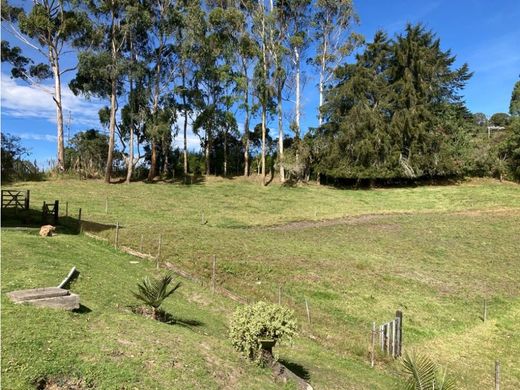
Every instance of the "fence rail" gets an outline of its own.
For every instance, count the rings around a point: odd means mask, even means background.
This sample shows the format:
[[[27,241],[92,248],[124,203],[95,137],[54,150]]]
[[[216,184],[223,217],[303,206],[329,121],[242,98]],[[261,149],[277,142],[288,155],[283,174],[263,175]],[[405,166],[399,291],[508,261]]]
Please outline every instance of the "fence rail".
[[[396,315],[395,319],[380,326],[380,342],[381,350],[385,353],[395,358],[401,356],[402,352],[402,324],[403,316],[400,310],[396,311]]]

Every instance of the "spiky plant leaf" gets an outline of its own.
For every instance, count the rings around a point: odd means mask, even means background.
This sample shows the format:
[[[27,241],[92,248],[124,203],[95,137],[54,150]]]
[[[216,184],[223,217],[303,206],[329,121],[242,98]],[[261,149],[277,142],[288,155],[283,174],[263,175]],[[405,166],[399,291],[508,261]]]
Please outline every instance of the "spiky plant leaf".
[[[419,355],[413,354],[411,357],[409,354],[405,354],[403,361],[403,371],[407,377],[405,385],[405,390],[433,390],[434,386],[437,388],[435,383],[437,371],[437,366],[430,358],[424,355]]]
[[[158,279],[145,277],[141,283],[138,283],[138,292],[131,292],[135,297],[143,302],[147,305],[155,309],[159,308],[163,301],[172,294],[180,287],[181,283],[179,282],[171,288],[168,288],[172,281],[172,275],[168,274]]]

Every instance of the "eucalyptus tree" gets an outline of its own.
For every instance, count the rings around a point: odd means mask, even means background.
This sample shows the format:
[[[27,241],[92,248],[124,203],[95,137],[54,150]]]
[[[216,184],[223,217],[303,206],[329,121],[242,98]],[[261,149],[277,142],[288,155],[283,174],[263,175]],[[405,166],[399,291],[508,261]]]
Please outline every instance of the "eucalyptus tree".
[[[251,72],[254,68],[255,63],[258,53],[258,46],[253,36],[253,17],[256,5],[253,0],[239,0],[238,6],[243,14],[243,21],[240,25],[238,32],[237,54],[238,60],[238,69],[236,77],[236,89],[240,96],[239,98],[241,102],[240,108],[244,110],[244,127],[243,134],[244,156],[244,176],[249,176],[250,170],[250,132],[250,125],[251,117],[254,113],[254,108],[251,101],[252,89],[252,80],[253,76]]]
[[[334,75],[334,71],[352,52],[359,44],[363,40],[360,35],[352,31],[352,26],[360,21],[355,13],[352,0],[317,0],[314,6],[315,11],[312,22],[314,37],[316,43],[316,54],[311,60],[312,64],[318,68],[319,73],[318,89],[319,93],[318,119],[320,127],[322,123],[322,115],[320,111],[323,104],[324,92],[325,85],[331,81]]]
[[[269,51],[270,29],[268,23],[269,16],[265,5],[264,0],[258,2],[254,15],[254,35],[259,47],[258,56],[258,60],[255,67],[255,92],[261,111],[261,169],[262,185],[266,185],[266,158],[267,146],[266,142],[268,114],[272,107],[273,90],[271,80],[271,76],[272,60]]]
[[[76,76],[69,85],[74,94],[94,95],[103,98],[109,98],[110,102],[109,109],[109,142],[105,175],[105,182],[109,183],[112,176],[116,126],[116,112],[118,108],[117,99],[124,91],[124,78],[128,70],[128,60],[123,53],[127,50],[129,35],[134,19],[141,20],[144,10],[137,7],[137,3],[132,4],[123,0],[93,0],[88,3],[88,9],[94,18],[96,39],[95,44],[85,49],[79,56],[79,61]]]
[[[289,74],[291,55],[289,36],[289,24],[288,13],[284,11],[284,2],[280,1],[274,4],[273,0],[270,0],[270,21],[269,49],[273,64],[273,73],[272,75],[274,88],[274,93],[276,97],[276,111],[278,122],[278,163],[281,183],[285,182],[284,153],[283,107],[283,94]]]
[[[242,16],[240,12],[233,8],[223,7],[208,1],[206,15],[201,8],[195,10],[195,16],[198,20],[197,27],[195,34],[197,45],[193,53],[196,64],[195,79],[201,91],[201,99],[198,99],[198,115],[193,124],[194,131],[200,135],[200,130],[204,130],[204,139],[203,143],[205,151],[206,167],[206,174],[210,174],[212,170],[213,141],[216,130],[225,131],[226,127],[221,126],[223,118],[229,117],[225,114],[229,108],[230,95],[235,79],[232,60],[233,52],[236,48],[236,32],[240,26]]]
[[[173,101],[168,96],[174,89],[173,83],[176,75],[176,63],[177,59],[175,34],[181,22],[181,16],[175,2],[171,0],[157,0],[148,2],[147,7],[151,19],[148,31],[148,46],[143,57],[148,64],[147,81],[150,89],[151,107],[151,115],[150,122],[147,128],[147,135],[150,142],[151,156],[148,180],[152,180],[157,175],[157,160],[158,146],[162,145],[162,154],[164,158],[164,166],[168,164],[167,158],[171,143],[171,130],[174,118],[174,108]]]
[[[20,51],[16,47],[10,48],[7,42],[2,41],[2,61],[7,60],[13,65],[12,76],[21,78],[47,92],[51,95],[56,107],[57,141],[57,167],[60,171],[64,171],[64,154],[62,84],[62,76],[66,73],[75,70],[75,66],[63,68],[61,64],[63,57],[72,47],[82,43],[90,30],[90,23],[85,13],[77,9],[71,1],[34,0],[31,8],[26,12],[24,8],[12,6],[7,0],[2,0],[1,7],[2,26],[6,28],[10,33],[28,47],[35,50],[46,61],[32,66],[33,61],[21,55]],[[39,84],[42,79],[53,77],[54,86],[52,90]]]

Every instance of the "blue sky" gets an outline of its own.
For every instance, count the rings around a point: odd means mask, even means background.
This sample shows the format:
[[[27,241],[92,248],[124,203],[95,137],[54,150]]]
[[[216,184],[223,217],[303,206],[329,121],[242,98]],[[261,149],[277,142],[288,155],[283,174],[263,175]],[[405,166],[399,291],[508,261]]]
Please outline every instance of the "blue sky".
[[[407,22],[415,23],[420,22],[437,34],[444,49],[450,49],[457,57],[457,65],[467,62],[474,75],[463,92],[468,108],[473,112],[483,112],[489,116],[496,112],[507,112],[513,86],[520,74],[520,0],[445,0],[429,1],[407,0],[367,0],[354,2],[360,18],[360,24],[356,29],[370,41],[377,29],[383,29],[391,36],[402,31]],[[9,76],[9,67],[2,64],[1,97],[1,130],[22,137],[23,144],[31,150],[29,158],[37,160],[41,166],[56,155],[56,140],[55,111],[51,97],[42,91],[28,86],[19,80],[12,80]],[[66,134],[89,128],[100,128],[96,112],[106,103],[98,100],[87,100],[74,96],[65,86],[64,95]],[[305,86],[303,93],[303,106],[302,129],[316,125],[318,97],[314,70],[306,69]],[[4,28],[2,28],[2,38],[18,44]],[[198,138],[190,134],[190,148],[197,148]],[[72,57],[66,59],[67,64],[75,61]],[[27,54],[35,54],[25,48]],[[68,82],[70,76],[65,79],[64,86]],[[292,108],[288,103],[287,110]]]

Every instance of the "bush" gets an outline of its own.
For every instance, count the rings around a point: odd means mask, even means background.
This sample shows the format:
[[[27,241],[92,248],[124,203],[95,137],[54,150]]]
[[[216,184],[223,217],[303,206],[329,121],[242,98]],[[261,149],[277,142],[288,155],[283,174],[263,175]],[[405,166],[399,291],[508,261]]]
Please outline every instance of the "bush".
[[[249,358],[255,360],[261,357],[260,351],[261,347],[259,340],[291,341],[296,332],[296,321],[294,317],[294,312],[279,305],[259,302],[255,304],[242,306],[237,309],[232,317],[230,325],[230,337],[235,348]]]

